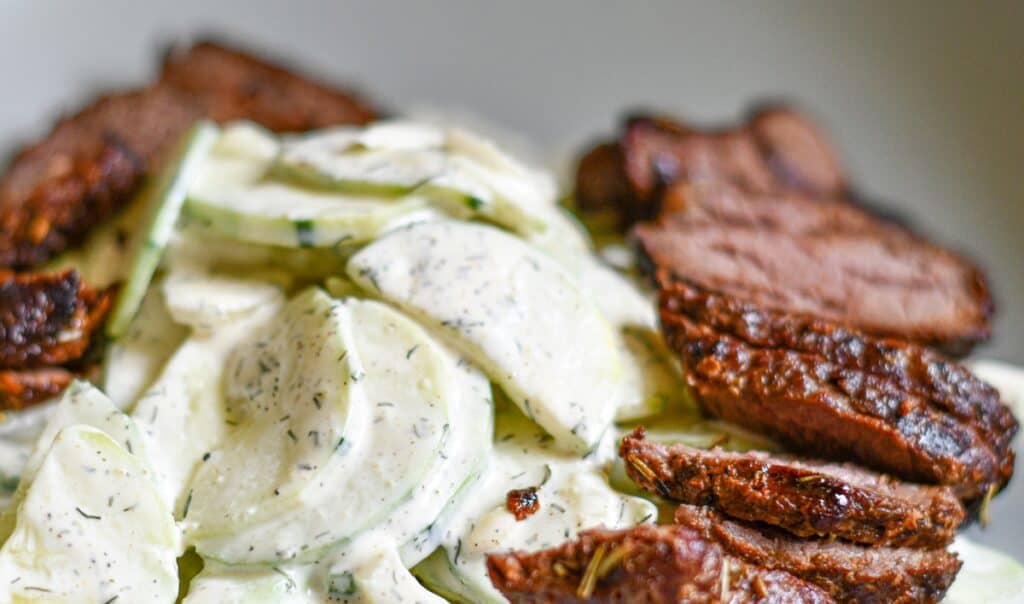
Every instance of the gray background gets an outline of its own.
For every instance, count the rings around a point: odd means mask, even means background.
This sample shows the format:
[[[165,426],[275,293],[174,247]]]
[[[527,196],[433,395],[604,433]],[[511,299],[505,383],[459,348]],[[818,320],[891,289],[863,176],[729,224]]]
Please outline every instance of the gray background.
[[[101,89],[141,82],[152,72],[158,50],[174,39],[214,31],[296,62],[327,78],[356,83],[373,98],[395,106],[423,103],[469,111],[524,134],[540,147],[573,151],[595,136],[611,130],[624,108],[652,106],[699,120],[731,121],[755,98],[792,98],[813,111],[830,129],[856,179],[865,190],[911,215],[922,229],[973,255],[989,272],[1000,308],[996,339],[980,353],[1024,364],[1024,236],[1024,2],[731,2],[727,3],[554,1],[476,2],[297,2],[173,0],[169,2],[0,0],[0,150],[43,131],[55,115]],[[993,526],[980,537],[1024,559],[1024,524],[1015,510],[1024,500],[1024,479],[993,505]]]

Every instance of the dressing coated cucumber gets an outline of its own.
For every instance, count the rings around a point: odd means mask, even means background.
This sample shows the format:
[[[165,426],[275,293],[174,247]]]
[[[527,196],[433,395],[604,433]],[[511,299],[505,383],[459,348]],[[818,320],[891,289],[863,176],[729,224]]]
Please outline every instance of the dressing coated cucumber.
[[[131,266],[106,325],[106,334],[115,340],[124,333],[136,313],[159,263],[165,246],[170,238],[182,207],[189,185],[217,138],[218,129],[211,122],[198,122],[181,141],[171,161],[161,169],[160,173],[147,184],[142,192],[145,208],[143,216],[131,245]]]

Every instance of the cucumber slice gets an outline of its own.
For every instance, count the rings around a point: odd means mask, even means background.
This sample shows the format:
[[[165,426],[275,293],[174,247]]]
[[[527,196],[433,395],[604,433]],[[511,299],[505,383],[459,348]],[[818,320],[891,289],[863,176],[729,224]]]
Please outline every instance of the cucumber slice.
[[[410,192],[418,186],[444,172],[447,159],[441,148],[444,142],[444,133],[435,127],[407,122],[384,122],[363,128],[349,127],[337,128],[292,140],[285,143],[279,156],[270,168],[270,175],[280,180],[318,189],[357,195],[397,196]]]
[[[169,245],[170,270],[180,265],[202,266],[213,272],[239,275],[273,284],[293,293],[327,277],[343,273],[346,261],[354,251],[354,247],[343,243],[337,247],[303,248],[265,245],[240,241],[193,222],[186,222]]]
[[[295,567],[231,567],[205,559],[203,570],[193,578],[182,604],[319,604],[325,601],[311,586],[311,568]]]
[[[447,159],[441,151],[364,151],[339,155],[313,154],[301,156],[286,150],[270,167],[269,175],[278,180],[304,187],[352,195],[375,196],[398,196],[409,193],[424,183],[444,173]]]
[[[412,194],[424,197],[460,217],[480,217],[524,234],[541,234],[547,227],[548,210],[554,206],[555,190],[553,182],[543,174],[533,172],[501,152],[492,144],[461,130],[447,130],[406,122],[385,122],[362,129],[345,128],[307,136],[284,144],[281,154],[269,169],[269,175],[283,182],[317,190],[352,195],[370,195],[390,197]]]
[[[346,267],[350,278],[367,291],[391,301],[417,317],[478,364],[526,414],[543,426],[564,448],[582,454],[592,449],[610,424],[617,400],[616,384],[623,370],[614,332],[576,283],[554,260],[500,229],[476,224],[443,222],[419,224],[388,234],[353,256]]]
[[[213,272],[197,266],[178,266],[168,272],[163,282],[162,287],[168,310],[177,323],[190,327],[197,333],[209,333],[219,327],[232,322],[269,304],[275,305],[283,302],[283,295],[280,288],[266,281]]]
[[[219,156],[236,157],[244,161],[251,160],[264,165],[272,161],[280,151],[280,142],[274,134],[257,124],[246,121],[237,121],[224,126],[211,152]]]
[[[128,593],[135,601],[174,602],[178,589],[176,558],[180,545],[173,517],[156,490],[143,463],[104,432],[82,424],[61,429],[46,452],[17,511],[16,528],[0,550],[0,580],[8,597],[15,601],[82,602],[111,602]]]
[[[241,342],[251,337],[252,332],[259,329],[278,316],[281,304],[269,304],[256,312],[209,335],[197,335],[186,339],[166,363],[159,376],[139,399],[132,412],[132,417],[149,438],[158,454],[153,460],[162,496],[174,510],[183,511],[188,496],[186,484],[203,458],[221,442],[228,428],[222,384],[229,354]]]
[[[188,335],[188,330],[175,322],[169,314],[159,282],[155,282],[146,294],[135,318],[123,336],[107,348],[103,364],[102,389],[119,409],[128,409],[157,378],[165,364]]]
[[[233,140],[217,146],[204,163],[189,189],[185,212],[189,220],[238,240],[257,244],[290,247],[332,247],[344,242],[355,243],[372,239],[389,223],[404,214],[424,207],[425,200],[415,197],[393,198],[340,194],[336,192],[315,191],[264,179],[271,164],[264,153],[240,154],[233,149],[245,141]],[[242,139],[248,136],[234,131],[235,139]]]
[[[656,305],[653,295],[646,295],[625,277],[588,254],[588,256],[579,268],[578,274],[581,287],[591,298],[608,321],[617,328],[639,328],[656,331],[658,327]]]
[[[624,328],[620,333],[624,363],[624,374],[619,386],[621,394],[615,415],[615,422],[633,421],[659,414],[669,408],[685,406],[688,402],[685,385],[679,365],[672,356],[657,332],[646,329]]]
[[[572,539],[581,530],[592,527],[622,528],[656,520],[658,511],[651,503],[643,499],[622,494],[612,489],[596,461],[576,458],[553,451],[540,428],[515,410],[497,416],[495,451],[490,470],[478,488],[476,499],[464,510],[446,538],[444,546],[452,574],[472,597],[466,598],[473,602],[504,602],[503,596],[491,585],[486,568],[486,557],[489,553],[511,550],[535,550],[553,547]],[[505,496],[509,489],[536,487],[541,507],[533,514],[519,521],[506,509]]]
[[[15,516],[18,505],[24,498],[54,440],[62,429],[75,425],[86,425],[99,429],[114,439],[127,450],[139,454],[142,460],[149,460],[147,441],[132,420],[115,407],[108,397],[87,382],[75,381],[65,391],[38,437],[23,467],[18,487],[12,497],[12,504],[0,517],[0,543],[14,530]]]
[[[225,451],[239,451],[238,477],[202,468],[196,476],[188,534],[202,555],[231,563],[270,563],[318,560],[325,550],[381,522],[412,494],[436,462],[450,426],[449,403],[459,394],[448,357],[417,324],[380,303],[347,299],[344,303],[330,302],[343,323],[329,333],[331,338],[342,336],[346,354],[318,353],[320,346],[310,343],[312,333],[293,340],[292,346],[301,346],[323,366],[314,374],[307,364],[307,383],[318,390],[307,396],[287,396],[288,409],[267,415],[268,422],[290,424],[319,401],[326,410],[328,397],[314,398],[321,388],[332,397],[346,397],[350,416],[364,416],[361,425],[350,431],[346,424],[345,439],[326,440],[323,426],[293,432],[297,438],[316,443],[314,429],[329,457],[296,465],[306,476],[305,482],[267,481],[282,473],[276,470],[297,443],[283,431],[279,438],[261,438],[241,447],[241,439],[231,438]],[[270,406],[271,383],[261,393],[247,388],[256,406]],[[253,491],[252,504],[239,507],[239,493]],[[277,482],[283,483],[273,501],[255,499],[263,493],[272,494]],[[240,352],[259,361],[260,353],[243,347]],[[281,367],[291,366],[294,361],[279,353]],[[309,316],[311,321],[326,314],[315,310]],[[245,412],[254,420],[259,418],[255,409]],[[244,483],[245,490],[230,488],[233,483]],[[296,307],[303,313],[309,310],[308,304]],[[264,485],[264,489],[250,489],[249,484]],[[209,461],[216,461],[221,453],[215,453]],[[281,380],[282,388],[293,382]],[[288,500],[285,506],[275,500]]]
[[[445,170],[424,183],[416,192],[440,203],[456,216],[469,217],[478,216],[523,234],[542,233],[547,227],[544,208],[553,205],[554,197],[547,195],[547,188],[539,187],[531,180],[495,172],[465,157],[451,156],[447,161]]]
[[[319,289],[309,289],[288,303],[278,319],[246,340],[227,359],[228,372],[225,383],[227,410],[225,421],[232,426],[222,446],[200,465],[190,486],[190,508],[184,516],[190,526],[190,534],[197,539],[218,536],[262,522],[294,505],[308,484],[316,479],[346,439],[351,440],[364,428],[360,406],[354,402],[347,384],[361,370],[343,334],[347,327],[347,311]]]
[[[412,574],[431,591],[448,601],[457,604],[475,604],[479,602],[477,593],[469,587],[455,574],[448,556],[443,548],[439,548],[418,564],[411,569]]]
[[[145,210],[130,248],[132,261],[127,280],[123,285],[106,325],[106,334],[114,340],[124,334],[137,312],[162,255],[163,250],[170,238],[182,207],[189,184],[216,140],[218,129],[210,122],[199,122],[185,135],[171,161],[146,186],[141,194],[144,200]]]
[[[449,355],[448,362],[453,369],[456,394],[450,399],[449,428],[436,461],[410,496],[380,523],[357,541],[381,539],[403,546],[400,551],[402,562],[411,567],[437,547],[452,515],[460,502],[470,491],[483,470],[492,447],[493,426],[493,404],[490,383],[482,373],[470,364]],[[418,355],[417,349],[405,354]]]
[[[1024,601],[1024,565],[1006,554],[988,548],[973,542],[962,536],[958,536],[951,547],[963,562],[963,566],[943,600],[947,604],[969,604],[979,602],[991,604],[1012,604]]]

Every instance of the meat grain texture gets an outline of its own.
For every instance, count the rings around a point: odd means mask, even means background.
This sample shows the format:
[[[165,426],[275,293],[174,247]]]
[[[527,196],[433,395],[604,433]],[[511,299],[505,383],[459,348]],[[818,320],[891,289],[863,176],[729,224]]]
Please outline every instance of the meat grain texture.
[[[777,312],[725,295],[708,292],[662,274],[661,325],[669,344],[682,356],[688,383],[705,412],[776,438],[793,449],[839,461],[852,460],[912,482],[949,485],[965,502],[976,502],[1003,487],[1012,475],[1014,456],[1009,444],[1018,425],[994,390],[951,361],[905,341],[875,338],[856,329],[813,318]],[[909,362],[902,368],[891,361],[901,359]]]
[[[646,439],[642,428],[622,439],[620,451],[630,478],[650,493],[685,504],[709,506],[733,518],[770,525],[800,537],[838,538],[863,544],[941,549],[950,543],[964,518],[964,510],[950,488],[909,484],[848,464],[835,464],[757,452],[733,453],[718,449],[704,450],[680,444],[667,446]]]
[[[956,555],[940,549],[926,550],[908,548],[868,547],[832,540],[800,539],[781,531],[729,519],[707,507],[680,505],[674,518],[677,524],[696,531],[704,538],[720,546],[727,554],[761,567],[784,571],[822,588],[838,602],[856,604],[902,604],[939,602],[955,578],[961,564]]]
[[[685,603],[772,604],[823,603],[834,601],[823,590],[788,573],[768,570],[724,554],[719,546],[701,537],[698,532],[686,527],[641,525],[630,529],[615,531],[596,529],[582,532],[576,540],[559,547],[534,553],[513,552],[488,556],[488,571],[494,584],[512,604],[628,603],[643,604],[668,604]]]

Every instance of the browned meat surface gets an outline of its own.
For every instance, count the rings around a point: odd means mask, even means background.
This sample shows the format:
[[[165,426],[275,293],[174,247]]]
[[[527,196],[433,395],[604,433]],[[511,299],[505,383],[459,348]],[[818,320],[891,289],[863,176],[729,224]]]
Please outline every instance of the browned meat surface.
[[[718,295],[680,281],[666,279],[668,309],[691,317],[697,322],[736,337],[755,347],[781,347],[800,352],[819,355],[831,363],[856,369],[890,382],[909,393],[927,400],[941,409],[981,431],[1001,455],[1008,453],[1010,442],[1018,429],[1017,421],[994,388],[978,378],[967,368],[928,348],[897,339],[873,337],[833,322],[806,315],[768,310],[726,295]]]
[[[72,371],[59,367],[44,367],[35,369],[0,369],[0,411],[9,411],[18,410],[47,400],[60,394],[71,382],[77,376]]]
[[[188,48],[170,51],[164,63],[160,83],[184,92],[200,101],[207,117],[220,122],[242,119],[255,121],[272,130],[280,132],[303,131],[341,124],[364,124],[376,118],[376,111],[351,92],[338,89],[240,51],[208,42],[200,42]]]
[[[22,269],[36,266],[81,241],[85,234],[132,198],[148,170],[159,164],[168,151],[195,120],[206,116],[220,121],[243,118],[254,120],[273,130],[293,131],[335,124],[364,123],[375,117],[372,110],[356,98],[294,74],[243,53],[208,43],[202,43],[168,56],[160,81],[144,89],[105,96],[76,114],[61,120],[45,139],[20,151],[0,182],[0,266]]]
[[[669,447],[646,439],[642,428],[622,440],[619,451],[631,479],[647,491],[675,501],[695,505],[707,505],[733,518],[775,526],[800,537],[834,537],[860,543],[925,548],[943,547],[951,542],[965,514],[958,500],[949,488],[909,484],[848,464],[840,465],[755,452],[731,453],[719,449],[703,450],[679,444]]]
[[[896,340],[879,341],[851,328],[830,329],[828,324],[766,311],[751,303],[741,303],[725,295],[710,293],[662,274],[661,323],[668,342],[680,354],[687,369],[686,378],[702,408],[710,414],[769,435],[800,451],[840,461],[852,460],[913,482],[950,485],[963,500],[974,502],[1006,484],[1012,474],[1014,455],[1008,444],[1018,426],[995,394],[974,378],[966,380],[966,370],[947,361],[927,370],[928,362],[939,363],[940,357]],[[871,362],[872,349],[881,352],[886,346],[901,349],[903,356],[891,354]],[[909,362],[900,369],[891,365],[902,360],[917,359],[924,369]],[[850,351],[840,352],[842,344],[849,345]],[[830,335],[840,339],[825,344]],[[802,326],[807,332],[789,330]]]
[[[0,266],[27,268],[43,263],[55,254],[79,243],[90,230],[129,200],[141,184],[151,159],[162,155],[201,114],[200,108],[181,93],[160,86],[146,90],[103,97],[76,115],[61,120],[45,139],[20,151],[0,182],[0,221],[4,236],[0,238]]]
[[[846,178],[831,147],[818,130],[803,116],[790,108],[775,106],[756,109],[746,123],[737,128],[709,131],[661,117],[639,116],[628,119],[616,140],[598,145],[581,159],[577,172],[576,200],[584,210],[611,209],[621,214],[624,225],[654,217],[659,213],[662,190],[673,183],[688,181],[722,181],[732,183],[746,190],[759,193],[790,191],[825,197],[837,197],[847,194]]]
[[[68,363],[82,357],[89,347],[94,334],[111,307],[112,290],[96,291],[81,282],[77,272],[70,270],[58,273],[16,275],[12,273],[0,273],[0,367],[11,369],[28,368]]]
[[[961,565],[956,556],[944,550],[924,550],[905,548],[867,547],[831,540],[799,539],[778,531],[730,520],[707,508],[681,505],[676,512],[676,523],[698,531],[703,537],[721,546],[726,553],[758,566],[785,571],[823,588],[838,602],[894,604],[938,602],[952,583]]]
[[[492,582],[513,604],[600,603],[638,604],[765,603],[822,603],[833,601],[824,591],[785,572],[769,571],[723,554],[719,546],[701,538],[696,531],[683,527],[642,525],[628,530],[612,531],[600,529],[585,531],[574,541],[559,547],[534,553],[516,552],[488,556],[488,569]]]
[[[816,201],[792,195],[753,195],[723,183],[675,186],[666,198],[671,210],[660,221],[638,225],[634,232],[648,267],[661,269],[710,290],[722,292],[769,309],[809,315],[852,326],[874,334],[905,338],[961,353],[989,336],[993,306],[984,277],[975,266],[955,254],[923,241],[899,227],[878,220],[852,206],[838,202]]]

